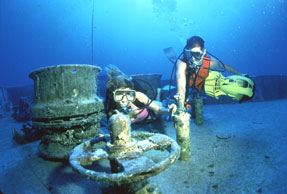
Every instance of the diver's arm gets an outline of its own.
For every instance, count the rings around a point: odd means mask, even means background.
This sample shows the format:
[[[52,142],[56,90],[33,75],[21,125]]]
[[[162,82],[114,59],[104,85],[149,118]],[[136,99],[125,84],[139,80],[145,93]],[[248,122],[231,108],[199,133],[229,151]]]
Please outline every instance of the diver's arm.
[[[141,101],[139,102],[146,104],[144,105],[148,105],[148,108],[152,110],[155,114],[160,115],[169,114],[171,110],[173,114],[176,110],[176,105],[174,104],[170,105],[169,108],[164,108],[166,107],[161,106],[157,103],[154,101],[150,101],[152,100],[148,98],[145,94],[141,92],[137,92],[136,94],[138,101]],[[159,103],[161,103],[160,101]]]
[[[148,107],[149,108],[154,111],[156,115],[162,115],[169,114],[169,109],[159,105],[153,101],[153,103],[152,101]]]
[[[186,89],[186,65],[187,67],[186,63],[180,60],[178,60],[177,63],[177,70],[176,74],[177,80],[177,94],[181,96],[179,97],[182,97],[181,102],[182,102],[182,106],[184,105],[183,102],[184,104]]]
[[[226,71],[227,71],[234,74],[239,75],[243,75],[241,73],[236,70],[236,69],[231,66],[227,64],[225,64],[225,67]]]
[[[171,114],[173,115],[176,111],[177,110],[177,106],[174,104],[169,105],[169,107],[167,108],[164,107],[159,105],[160,104],[155,103],[155,101],[153,101],[149,106],[149,108],[155,112],[155,114],[160,115],[166,115]],[[159,103],[161,103],[160,101]]]
[[[211,60],[210,65],[210,67],[211,69],[216,68],[224,68],[225,67],[225,70],[231,73],[238,75],[242,75],[241,73],[236,70],[236,69],[231,66],[227,64],[224,64],[224,67],[223,66],[221,63],[216,60]]]
[[[148,105],[148,109],[149,108],[155,112],[157,114],[160,110],[161,107],[150,100],[148,96],[141,92],[136,91],[138,92],[136,92],[136,97],[138,101],[146,105]]]

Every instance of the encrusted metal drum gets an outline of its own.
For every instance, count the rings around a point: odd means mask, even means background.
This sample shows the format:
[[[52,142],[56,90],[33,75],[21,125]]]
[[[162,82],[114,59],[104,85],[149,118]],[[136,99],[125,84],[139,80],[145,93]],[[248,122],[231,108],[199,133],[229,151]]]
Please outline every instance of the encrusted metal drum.
[[[80,143],[85,139],[95,137],[98,133],[99,122],[103,116],[101,112],[104,108],[102,100],[96,95],[97,89],[97,76],[101,69],[100,67],[89,65],[68,64],[70,65],[60,65],[47,67],[36,70],[30,73],[29,77],[34,80],[34,86],[35,100],[31,107],[31,115],[34,128],[42,129],[44,134],[39,149],[42,154],[49,158],[67,158],[70,150],[76,145]]]

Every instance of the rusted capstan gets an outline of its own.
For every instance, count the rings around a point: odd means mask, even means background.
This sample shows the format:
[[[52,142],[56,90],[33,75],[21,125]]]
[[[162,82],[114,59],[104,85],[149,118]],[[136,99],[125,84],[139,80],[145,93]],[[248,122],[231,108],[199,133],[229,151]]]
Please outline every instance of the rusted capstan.
[[[104,108],[102,100],[96,95],[97,91],[97,76],[101,69],[100,67],[89,65],[68,64],[70,65],[60,65],[47,67],[36,70],[30,73],[29,76],[34,82],[34,88],[35,100],[31,107],[31,115],[33,124],[33,128],[43,130],[43,134],[42,140],[39,146],[39,150],[46,158],[67,159],[69,153],[74,147],[85,139],[89,139],[98,135],[99,122],[103,116],[101,112]]]

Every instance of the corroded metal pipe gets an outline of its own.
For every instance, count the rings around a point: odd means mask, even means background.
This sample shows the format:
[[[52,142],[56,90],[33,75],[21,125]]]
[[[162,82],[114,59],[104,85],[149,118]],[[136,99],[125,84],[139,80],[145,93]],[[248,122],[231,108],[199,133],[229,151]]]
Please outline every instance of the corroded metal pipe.
[[[128,116],[118,112],[118,113],[113,115],[109,120],[108,126],[109,132],[110,130],[111,144],[112,144],[116,146],[121,146],[129,144],[131,141],[131,122]]]
[[[176,137],[177,142],[180,146],[181,147],[181,151],[179,159],[184,161],[189,160],[191,155],[190,140],[190,114],[185,112],[180,112],[179,114],[174,116],[175,121]]]

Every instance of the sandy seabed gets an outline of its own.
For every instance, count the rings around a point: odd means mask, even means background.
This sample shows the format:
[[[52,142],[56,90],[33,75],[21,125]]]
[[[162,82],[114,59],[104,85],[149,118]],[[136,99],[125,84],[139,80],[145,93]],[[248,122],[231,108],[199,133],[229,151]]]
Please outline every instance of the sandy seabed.
[[[157,183],[163,194],[220,193],[269,193],[276,194],[287,193],[287,99],[282,100],[259,102],[252,102],[240,104],[208,105],[204,106],[204,124],[197,127],[191,119],[191,143],[192,155],[189,161],[177,161],[169,168],[155,177],[148,178],[152,182]],[[11,128],[21,128],[21,123],[15,123],[11,117],[0,118],[0,189],[2,193],[36,194],[55,193],[63,194],[102,193],[102,184],[88,180],[74,172],[68,163],[48,161],[38,156],[38,147],[39,141],[23,145],[17,145],[12,140]],[[175,130],[171,121],[162,121],[160,130],[156,127],[148,131],[159,131],[175,139]],[[148,125],[142,129],[153,126]]]

